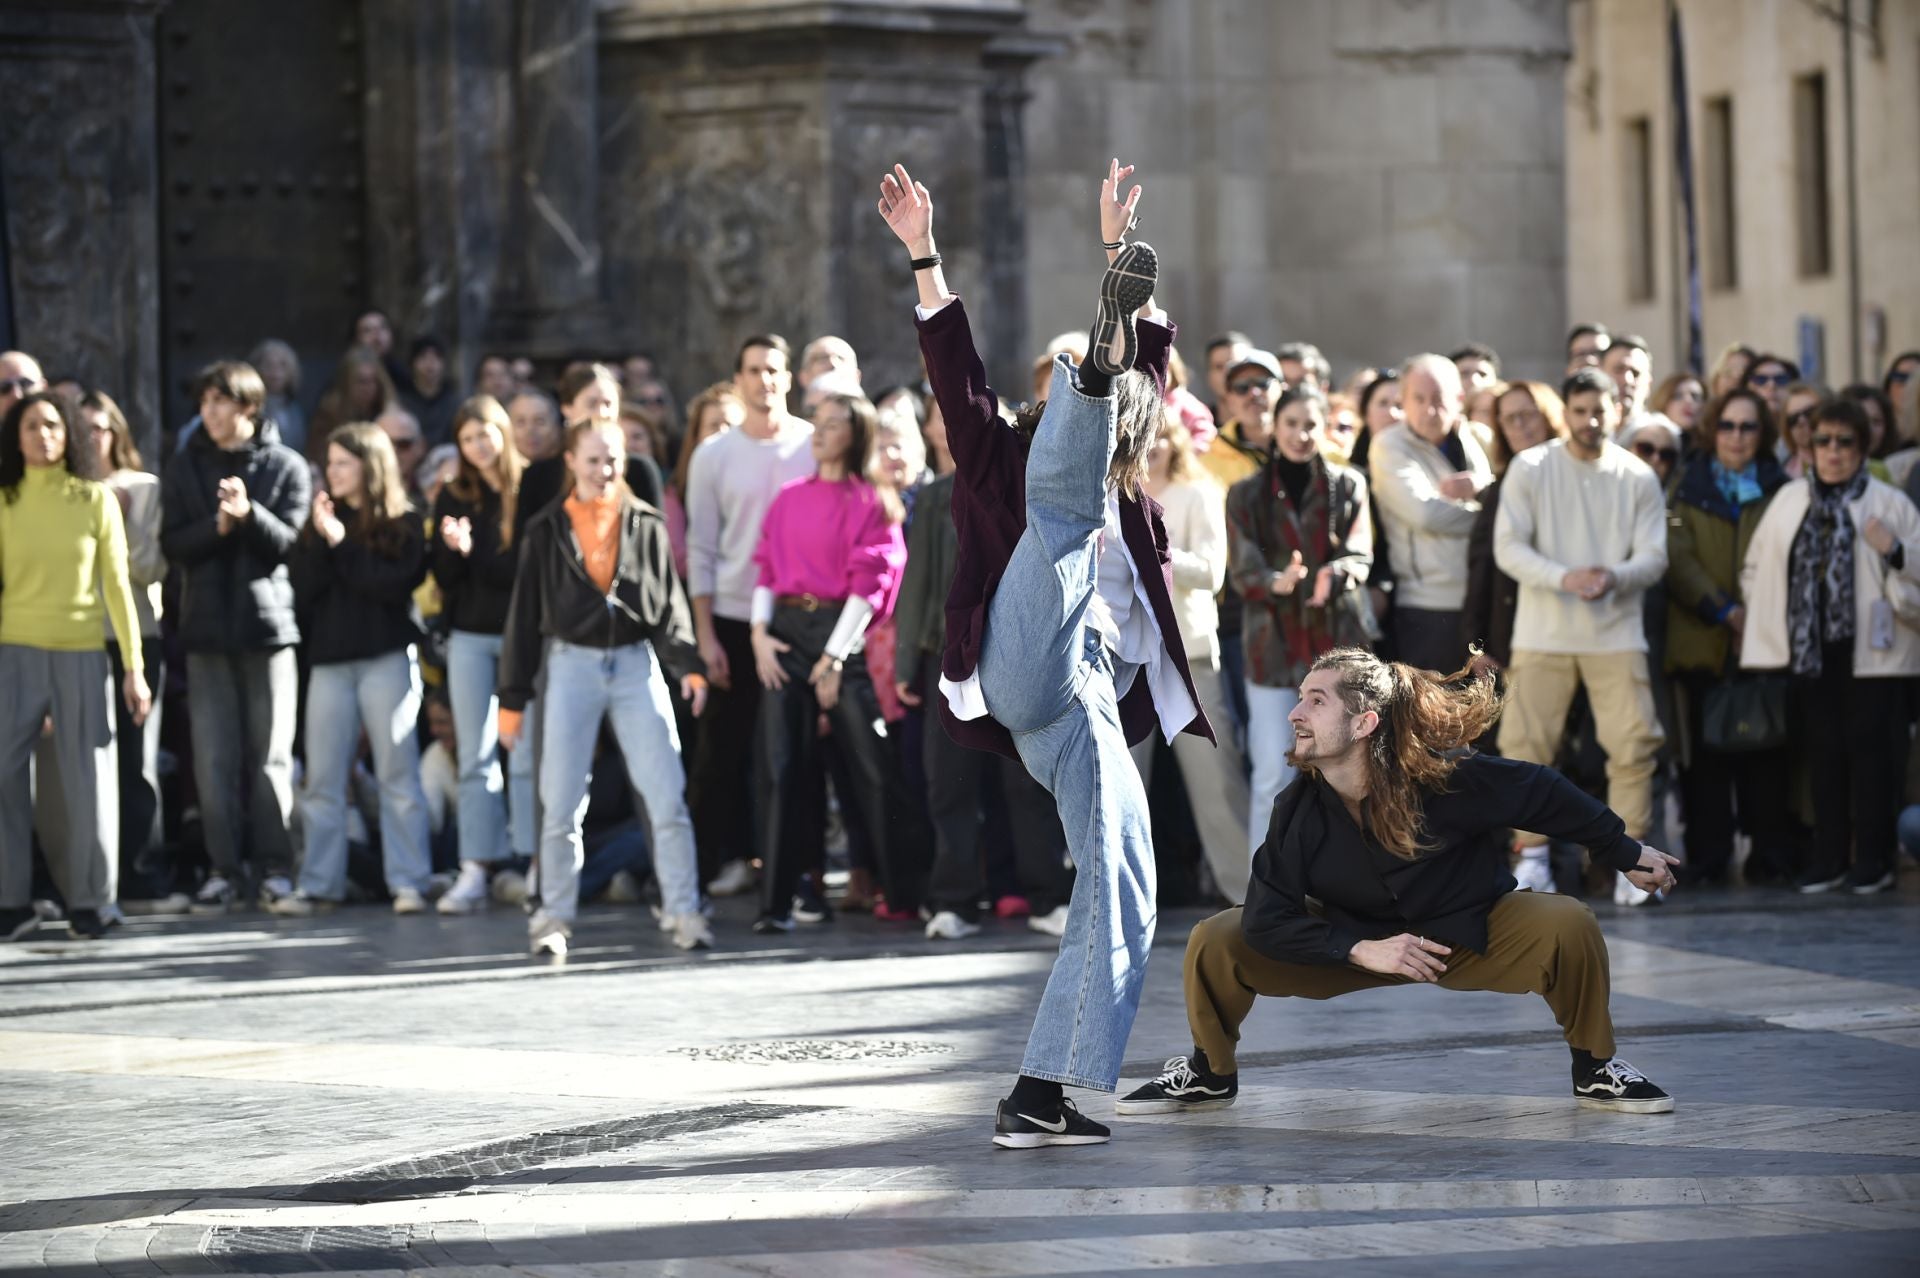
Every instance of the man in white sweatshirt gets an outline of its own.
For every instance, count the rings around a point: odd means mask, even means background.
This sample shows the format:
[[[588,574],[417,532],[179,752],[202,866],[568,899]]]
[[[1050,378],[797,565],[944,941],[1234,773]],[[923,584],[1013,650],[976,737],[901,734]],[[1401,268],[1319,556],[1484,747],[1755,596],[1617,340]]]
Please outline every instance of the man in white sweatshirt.
[[[1503,756],[1550,765],[1559,747],[1576,690],[1586,687],[1600,745],[1607,755],[1608,805],[1621,817],[1630,838],[1645,839],[1651,823],[1655,755],[1663,740],[1652,693],[1643,618],[1644,592],[1662,578],[1667,566],[1665,502],[1657,477],[1643,461],[1610,441],[1621,414],[1613,380],[1597,368],[1583,368],[1564,382],[1567,436],[1522,452],[1506,470],[1494,535],[1495,561],[1520,584],[1507,703],[1497,739]],[[1553,891],[1544,838],[1522,832],[1516,876],[1522,887]],[[1616,882],[1616,903],[1641,904],[1648,897],[1621,876]]]

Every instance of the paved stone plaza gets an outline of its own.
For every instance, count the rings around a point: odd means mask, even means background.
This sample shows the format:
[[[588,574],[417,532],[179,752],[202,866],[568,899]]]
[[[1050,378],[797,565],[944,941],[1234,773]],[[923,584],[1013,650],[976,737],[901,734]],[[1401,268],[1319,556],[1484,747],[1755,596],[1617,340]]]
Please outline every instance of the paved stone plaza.
[[[680,956],[631,908],[589,910],[565,968],[523,958],[521,916],[397,919],[369,907],[298,923],[257,917],[132,922],[107,944],[79,945],[52,928],[0,954],[0,1272],[133,1275],[426,1270],[470,1274],[872,1275],[957,1274],[1408,1275],[1914,1273],[1920,1246],[1920,878],[1869,901],[1711,892],[1644,914],[1597,906],[1611,942],[1622,1053],[1678,1096],[1676,1114],[1633,1118],[1579,1111],[1569,1098],[1568,1057],[1540,1000],[1414,988],[1258,1008],[1246,1034],[1240,1104],[1208,1115],[1116,1121],[1111,1146],[1015,1153],[990,1147],[991,1108],[1015,1063],[1051,952],[1043,938],[1003,923],[978,942],[942,947],[862,919],[768,943],[745,935],[743,910],[722,914],[719,952]],[[1165,916],[1127,1074],[1136,1083],[1187,1046],[1178,977],[1190,911]],[[1082,1096],[1091,1116],[1111,1118],[1108,1098]]]

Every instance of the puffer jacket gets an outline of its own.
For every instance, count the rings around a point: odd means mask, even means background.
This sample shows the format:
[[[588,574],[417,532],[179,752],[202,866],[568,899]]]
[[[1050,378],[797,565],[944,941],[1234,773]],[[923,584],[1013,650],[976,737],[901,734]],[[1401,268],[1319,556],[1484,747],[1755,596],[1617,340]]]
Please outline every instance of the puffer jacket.
[[[1732,633],[1721,618],[1730,606],[1741,604],[1740,569],[1754,534],[1773,495],[1788,479],[1770,456],[1758,460],[1758,478],[1764,497],[1736,509],[1714,482],[1711,456],[1694,456],[1681,477],[1669,510],[1667,591],[1668,623],[1665,669],[1671,673],[1694,671],[1718,674],[1727,669]]]
[[[181,574],[181,596],[176,625],[186,652],[233,653],[278,649],[301,641],[287,561],[301,527],[310,515],[311,475],[304,458],[279,443],[277,428],[269,421],[261,421],[252,439],[234,451],[220,449],[203,430],[195,431],[166,468],[162,483],[161,548]],[[253,514],[224,537],[217,528],[219,482],[234,475],[244,480]]]

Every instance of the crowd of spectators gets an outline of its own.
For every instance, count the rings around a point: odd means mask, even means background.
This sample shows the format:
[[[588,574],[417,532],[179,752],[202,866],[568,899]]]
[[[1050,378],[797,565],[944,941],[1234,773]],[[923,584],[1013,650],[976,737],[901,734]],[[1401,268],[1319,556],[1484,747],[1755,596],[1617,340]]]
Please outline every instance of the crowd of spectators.
[[[951,454],[925,385],[866,388],[854,347],[824,335],[799,352],[768,332],[741,341],[731,377],[680,401],[651,357],[569,363],[543,377],[529,360],[488,353],[466,381],[431,334],[400,345],[387,315],[370,310],[317,394],[288,344],[271,339],[198,375],[193,418],[162,432],[161,457],[143,457],[112,391],[54,377],[23,351],[0,357],[0,932],[17,940],[51,918],[96,938],[132,911],[320,913],[354,900],[451,915],[525,904],[535,951],[564,952],[579,901],[651,902],[661,930],[683,949],[713,945],[712,898],[755,893],[756,930],[783,933],[853,909],[958,942],[995,914],[1060,934],[1073,874],[1051,801],[1016,763],[957,747],[934,716],[954,559]],[[1779,355],[1736,344],[1703,371],[1657,369],[1646,341],[1582,322],[1550,376],[1511,379],[1482,342],[1335,377],[1317,347],[1227,332],[1207,343],[1194,381],[1176,355],[1146,492],[1166,510],[1173,595],[1199,698],[1221,741],[1142,742],[1134,757],[1154,791],[1160,866],[1197,898],[1239,900],[1274,798],[1291,782],[1289,714],[1303,673],[1327,650],[1359,644],[1425,669],[1500,671],[1506,713],[1480,748],[1559,767],[1605,796],[1634,837],[1685,854],[1685,880],[1871,894],[1893,886],[1899,846],[1920,852],[1920,807],[1909,763],[1920,655],[1920,351],[1894,358],[1878,383],[1829,388]],[[1510,853],[1523,886],[1653,903],[1623,877],[1595,879],[1574,853],[1517,830]]]

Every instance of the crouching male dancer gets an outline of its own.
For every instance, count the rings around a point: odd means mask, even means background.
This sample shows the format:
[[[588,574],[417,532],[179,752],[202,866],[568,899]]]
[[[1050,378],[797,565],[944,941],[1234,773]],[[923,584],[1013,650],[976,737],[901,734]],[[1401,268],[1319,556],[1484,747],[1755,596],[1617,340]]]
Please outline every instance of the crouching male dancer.
[[[957,743],[1015,755],[1055,799],[1077,874],[1061,943],[1012,1093],[999,1107],[993,1143],[1007,1149],[1103,1143],[1110,1129],[1084,1117],[1063,1094],[1063,1084],[1113,1092],[1140,997],[1155,920],[1155,872],[1146,797],[1127,747],[1157,725],[1169,738],[1184,730],[1212,738],[1191,683],[1170,596],[1167,539],[1158,508],[1140,489],[1159,424],[1173,329],[1150,317],[1157,263],[1149,245],[1124,243],[1141,188],[1120,195],[1131,168],[1113,162],[1100,195],[1101,242],[1110,255],[1084,366],[1057,359],[1045,407],[1012,425],[1001,419],[959,299],[947,290],[933,241],[931,196],[899,166],[881,184],[880,212],[911,253],[919,293],[918,330],[929,381],[944,418],[957,473],[951,502],[957,548],[940,685],[942,722]]]
[[[1160,1076],[1115,1103],[1118,1114],[1162,1113],[1230,1106],[1238,1092],[1234,1046],[1258,996],[1325,999],[1369,988],[1420,982],[1456,989],[1543,995],[1572,1049],[1573,1096],[1584,1106],[1635,1114],[1671,1112],[1670,1096],[1614,1053],[1607,945],[1590,910],[1576,899],[1517,890],[1498,832],[1517,827],[1583,845],[1646,892],[1672,888],[1675,859],[1627,837],[1621,818],[1547,767],[1458,750],[1488,731],[1501,709],[1491,676],[1446,679],[1348,647],[1321,656],[1300,687],[1301,701],[1289,717],[1297,740],[1288,758],[1302,773],[1276,800],[1266,840],[1255,856],[1247,902],[1196,925],[1186,950],[1185,995],[1194,1045],[1192,1057],[1173,1057]]]

